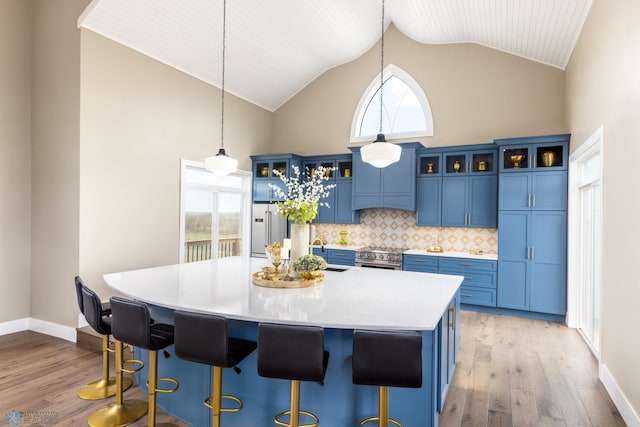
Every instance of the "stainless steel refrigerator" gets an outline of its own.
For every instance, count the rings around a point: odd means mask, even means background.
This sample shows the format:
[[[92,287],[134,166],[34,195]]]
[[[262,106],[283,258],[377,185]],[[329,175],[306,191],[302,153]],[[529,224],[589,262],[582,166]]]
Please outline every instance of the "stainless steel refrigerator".
[[[252,213],[252,226],[251,249],[251,256],[266,257],[265,250],[265,246],[278,241],[282,244],[287,232],[287,220],[281,216],[274,204],[253,204]]]

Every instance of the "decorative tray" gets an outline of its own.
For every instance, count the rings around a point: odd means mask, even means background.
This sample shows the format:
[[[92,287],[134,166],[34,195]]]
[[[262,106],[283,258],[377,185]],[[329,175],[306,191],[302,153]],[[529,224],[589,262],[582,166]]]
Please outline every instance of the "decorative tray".
[[[430,247],[429,247],[425,250],[428,252],[440,253],[444,251],[443,250],[441,247],[437,246],[432,246]]]
[[[262,270],[252,274],[252,284],[259,286],[273,288],[302,288],[320,285],[324,283],[324,276],[321,272],[316,279],[312,279],[297,278],[290,280],[283,280],[279,278],[275,280],[271,279],[264,279]]]

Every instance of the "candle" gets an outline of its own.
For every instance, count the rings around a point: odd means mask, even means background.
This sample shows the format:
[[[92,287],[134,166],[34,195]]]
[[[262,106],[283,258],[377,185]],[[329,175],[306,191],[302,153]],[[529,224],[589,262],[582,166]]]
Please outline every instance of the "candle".
[[[285,249],[289,250],[291,247],[291,239],[289,239],[285,238],[284,240],[283,238],[283,243],[282,248]]]

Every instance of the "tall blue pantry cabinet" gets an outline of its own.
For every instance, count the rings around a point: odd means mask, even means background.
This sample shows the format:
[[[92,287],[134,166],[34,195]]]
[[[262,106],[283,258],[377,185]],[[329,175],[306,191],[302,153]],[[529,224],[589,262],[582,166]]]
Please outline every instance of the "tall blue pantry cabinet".
[[[497,303],[498,307],[521,310],[564,317],[566,313],[567,287],[567,172],[569,135],[556,135],[552,136],[504,139],[495,141],[500,148],[498,237],[498,290]]]

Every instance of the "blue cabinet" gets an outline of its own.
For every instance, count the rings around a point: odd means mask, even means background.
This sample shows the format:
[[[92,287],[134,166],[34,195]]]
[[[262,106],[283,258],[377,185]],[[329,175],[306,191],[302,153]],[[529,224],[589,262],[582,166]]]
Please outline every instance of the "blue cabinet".
[[[438,390],[439,392],[437,404],[437,410],[441,413],[445,402],[453,377],[459,344],[459,298],[456,296],[450,303],[440,322],[439,327],[440,342],[439,343],[438,365],[439,369],[438,374]]]
[[[348,249],[333,249],[313,247],[312,254],[323,257],[328,264],[340,265],[349,266],[355,266],[355,251]]]
[[[333,184],[336,186],[329,190],[329,196],[321,200],[329,205],[320,206],[318,210],[318,215],[314,222],[319,223],[344,224],[356,224],[360,223],[360,212],[352,209],[352,155],[333,155],[331,156],[317,156],[304,158],[303,166],[306,175],[312,174],[317,166],[322,166],[326,168],[333,168],[327,184]]]
[[[497,177],[492,175],[480,176],[444,176],[442,186],[442,226],[459,227],[496,228],[497,224]]]
[[[498,297],[498,303],[500,307],[563,315],[566,311],[566,235],[567,231],[566,212],[556,211],[529,212],[525,211],[508,211],[500,213],[499,250],[499,272],[500,281]]]
[[[460,275],[465,277],[460,289],[460,302],[464,304],[496,307],[497,277],[497,262],[492,260],[487,260],[447,257],[443,257],[440,261],[438,273],[443,274]]]
[[[435,256],[431,256],[408,254],[403,254],[403,271],[411,271],[431,273],[438,273],[438,262],[439,258]]]
[[[350,148],[353,152],[353,209],[374,208],[394,208],[415,211],[416,201],[416,148],[422,146],[417,143],[402,144],[402,153],[399,161],[381,169],[363,162],[359,148]]]
[[[469,151],[462,151],[462,146],[460,151],[448,151],[442,154],[443,169],[442,194],[442,226],[459,227],[496,228],[497,224],[497,201],[498,191],[496,171],[496,148],[483,147]]]
[[[441,168],[442,158],[442,154],[431,150],[417,150],[418,175],[416,191],[416,225],[421,226],[442,226],[442,172]]]
[[[277,185],[286,194],[286,187],[279,177],[273,174],[273,170],[277,170],[284,174],[288,177],[293,175],[293,166],[301,167],[301,157],[295,154],[279,154],[277,155],[267,155],[251,156],[252,160],[253,180],[253,202],[263,202],[267,203],[281,200],[275,195],[274,191],[269,184]]]
[[[498,249],[499,253],[498,272],[498,307],[564,316],[566,312],[567,285],[567,156],[569,135],[509,139],[496,141],[500,146],[500,186]]]

